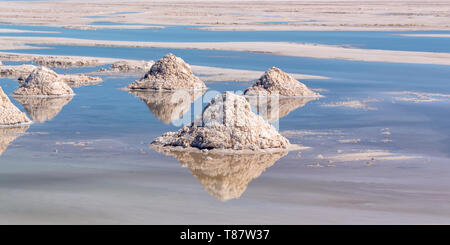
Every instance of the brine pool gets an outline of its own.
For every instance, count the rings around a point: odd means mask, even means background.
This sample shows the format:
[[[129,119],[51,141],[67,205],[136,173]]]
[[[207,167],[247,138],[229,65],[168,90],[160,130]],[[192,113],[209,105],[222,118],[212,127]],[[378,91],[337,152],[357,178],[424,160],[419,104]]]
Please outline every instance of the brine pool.
[[[36,119],[32,125],[11,132],[4,128],[0,141],[0,189],[0,224],[36,223],[41,224],[258,224],[353,224],[376,223],[389,224],[450,223],[450,128],[450,66],[364,62],[290,57],[229,51],[179,50],[134,48],[65,46],[60,45],[43,49],[15,50],[11,52],[156,60],[170,51],[190,64],[263,71],[275,65],[288,72],[325,76],[330,79],[301,80],[309,87],[319,89],[324,98],[308,101],[284,101],[282,105],[292,108],[275,123],[291,142],[310,147],[306,150],[263,156],[214,156],[207,158],[196,156],[164,155],[153,150],[148,144],[165,132],[177,130],[208,103],[212,93],[227,91],[239,92],[250,86],[252,82],[228,81],[208,83],[208,96],[199,96],[193,104],[185,104],[183,121],[167,115],[175,108],[164,102],[165,97],[157,94],[143,95],[131,94],[121,89],[139,77],[128,76],[102,76],[104,83],[74,89],[76,96],[60,100],[44,100],[27,102],[36,106],[30,108],[13,99],[13,103]],[[205,41],[224,40],[255,41],[245,38],[253,35],[259,42],[275,38],[279,41],[288,41],[301,36],[306,40],[317,41],[320,34],[328,44],[349,44],[369,48],[398,49],[399,38],[407,50],[448,52],[449,39],[420,39],[409,37],[384,38],[382,43],[374,41],[371,35],[387,35],[383,33],[347,32],[290,32],[270,36],[256,32],[216,32]],[[14,79],[0,78],[4,93],[11,94],[19,85]],[[171,38],[163,28],[150,40],[165,41],[181,40],[176,35]],[[69,69],[54,69],[59,73],[91,72],[101,67]],[[67,30],[63,33],[94,33],[111,32],[110,36],[133,37],[114,34],[114,30],[84,31]],[[184,41],[193,41],[194,35],[184,35]],[[177,27],[182,32],[201,32]],[[435,45],[424,45],[432,40]],[[341,39],[329,39],[330,35]]]

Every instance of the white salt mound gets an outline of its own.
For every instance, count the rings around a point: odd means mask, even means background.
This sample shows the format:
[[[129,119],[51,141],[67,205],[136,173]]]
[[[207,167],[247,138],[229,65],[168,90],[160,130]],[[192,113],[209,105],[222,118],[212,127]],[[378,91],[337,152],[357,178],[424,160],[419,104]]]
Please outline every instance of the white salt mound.
[[[263,118],[253,113],[249,104],[243,96],[236,95],[230,92],[226,92],[216,96],[204,109],[201,115],[190,126],[186,126],[177,132],[169,132],[156,139],[152,144],[162,146],[180,146],[186,148],[232,150],[249,150],[253,151],[271,149],[286,150],[290,145],[289,141],[284,137],[278,133],[274,127],[266,122]]]
[[[312,97],[316,97],[321,95],[312,91],[308,88],[302,83],[298,81],[288,74],[284,72],[280,69],[275,67],[273,67],[268,70],[250,87],[245,90],[244,95],[263,95],[268,96],[276,94],[282,96],[293,96]]]
[[[32,71],[25,81],[21,81],[19,87],[13,94],[17,96],[65,96],[74,94],[73,90],[64,82],[58,74],[51,70],[47,68],[43,67],[38,67]]]
[[[16,124],[29,123],[30,119],[26,116],[26,114],[22,112],[15,106],[12,103],[5,93],[3,91],[1,87],[0,88],[0,125],[3,126],[18,125]]]
[[[109,71],[114,72],[120,73],[135,72],[145,72],[149,71],[155,62],[153,61],[119,61],[114,63],[109,67]]]
[[[143,89],[148,90],[172,90],[183,89],[202,90],[206,88],[205,84],[196,76],[192,72],[190,67],[184,60],[169,53],[155,63],[145,75],[140,79],[128,85],[126,89],[135,90]]]

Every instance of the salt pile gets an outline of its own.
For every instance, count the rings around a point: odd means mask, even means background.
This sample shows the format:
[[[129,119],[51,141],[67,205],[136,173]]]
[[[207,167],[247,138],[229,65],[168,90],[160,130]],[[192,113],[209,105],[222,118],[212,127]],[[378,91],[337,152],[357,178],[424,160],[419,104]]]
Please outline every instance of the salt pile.
[[[275,67],[273,67],[268,70],[250,87],[245,90],[244,95],[257,95],[270,96],[272,95],[289,96],[316,97],[320,95],[312,91],[308,88],[302,83],[298,81],[288,74],[284,72],[280,69]]]
[[[103,81],[102,78],[98,77],[89,76],[81,74],[62,74],[64,75],[59,75],[59,76],[63,82],[64,82],[72,88],[78,88],[83,86],[94,85],[101,83]]]
[[[24,64],[25,65],[6,65],[0,66],[0,76],[2,77],[13,78],[17,78],[20,80],[24,80],[24,76],[26,78],[35,68],[36,70],[36,66],[32,65],[28,65]]]
[[[26,114],[22,112],[15,106],[12,103],[5,93],[3,91],[1,87],[0,88],[0,126],[7,126],[16,125],[24,123],[29,123],[30,119],[26,116]]]
[[[96,66],[99,65],[99,61],[97,59],[93,59],[77,57],[52,56],[40,56],[32,58],[33,62],[40,66],[44,66],[56,68],[80,67],[92,66]]]
[[[175,157],[183,166],[188,168],[208,193],[220,201],[226,201],[238,198],[244,193],[248,185],[252,180],[257,178],[268,168],[281,158],[285,156],[288,152],[276,152],[269,154],[212,154],[210,153],[206,154],[195,152],[178,151],[162,150],[161,152],[166,155]]]
[[[62,96],[73,95],[74,93],[70,87],[64,82],[58,74],[51,70],[47,68],[43,67],[38,67],[32,71],[25,81],[21,81],[18,90],[14,91],[13,96]]]
[[[196,76],[192,72],[190,67],[184,60],[169,53],[155,63],[145,75],[140,79],[128,85],[126,89],[135,90],[178,90],[176,89],[202,90],[206,88],[205,84]]]
[[[243,96],[236,95],[230,92],[226,92],[216,96],[204,109],[201,115],[190,126],[186,126],[177,132],[169,132],[158,138],[152,143],[153,145],[178,147],[190,149],[208,149],[231,150],[248,150],[252,151],[263,150],[286,150],[290,145],[289,141],[284,137],[278,133],[274,127],[266,122],[263,118],[253,113],[249,104]]]

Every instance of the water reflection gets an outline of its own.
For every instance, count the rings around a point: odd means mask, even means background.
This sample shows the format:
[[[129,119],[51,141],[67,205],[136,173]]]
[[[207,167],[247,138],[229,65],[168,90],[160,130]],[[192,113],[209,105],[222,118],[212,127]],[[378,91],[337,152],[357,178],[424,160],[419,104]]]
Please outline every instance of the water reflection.
[[[161,121],[166,124],[168,124],[182,117],[185,113],[189,111],[193,102],[203,95],[205,91],[194,91],[178,90],[174,92],[160,91],[129,91],[130,93],[139,98],[145,103],[150,111]]]
[[[17,138],[21,136],[28,130],[29,126],[21,126],[17,127],[0,127],[0,157],[3,153],[12,142]]]
[[[257,114],[261,116],[269,122],[273,122],[288,115],[291,112],[306,105],[310,101],[318,99],[317,97],[281,97],[259,96],[249,96],[246,97],[249,102],[256,110]]]
[[[285,156],[288,152],[279,152],[270,154],[266,153],[262,154],[227,154],[190,152],[165,150],[161,148],[154,149],[166,155],[175,157],[183,166],[189,168],[192,173],[199,181],[206,191],[212,196],[221,201],[226,201],[238,198],[244,193],[248,185],[252,180],[257,178],[268,168],[281,158]]]
[[[72,100],[73,96],[65,96],[63,97],[53,97],[49,98],[41,97],[13,97],[17,102],[21,104],[32,120],[35,122],[43,123],[44,122],[50,120],[60,113],[63,107],[67,104]]]

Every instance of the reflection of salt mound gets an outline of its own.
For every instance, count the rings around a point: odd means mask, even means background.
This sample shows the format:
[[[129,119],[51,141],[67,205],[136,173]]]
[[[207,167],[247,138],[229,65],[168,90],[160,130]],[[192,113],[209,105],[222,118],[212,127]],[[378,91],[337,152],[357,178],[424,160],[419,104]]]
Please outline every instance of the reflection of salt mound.
[[[54,97],[48,98],[36,97],[16,97],[15,100],[23,106],[26,111],[33,121],[40,122],[44,122],[50,120],[54,117],[61,111],[64,106],[72,100],[73,96],[66,96],[64,97]]]
[[[289,141],[284,137],[278,133],[276,129],[262,118],[251,111],[250,105],[243,96],[239,96],[230,92],[226,92],[215,97],[204,109],[201,115],[192,124],[181,129],[177,132],[169,132],[156,139],[152,144],[164,146],[180,146],[186,148],[209,149],[255,150],[268,149],[287,149],[290,145]]]
[[[273,122],[287,115],[291,112],[307,104],[310,101],[318,98],[312,97],[287,97],[255,96],[248,96],[247,99],[251,105],[255,108],[258,114],[269,121],[269,122]]]
[[[245,90],[244,95],[270,95],[293,96],[306,96],[310,97],[319,95],[308,88],[302,83],[296,80],[291,76],[280,69],[275,67],[268,70],[250,87]]]
[[[192,72],[190,66],[186,63],[182,59],[171,54],[167,54],[155,63],[145,75],[140,79],[128,85],[127,88],[132,90],[135,89],[160,90],[192,89],[202,90],[206,88],[205,84],[196,76]]]
[[[172,122],[182,117],[185,113],[189,111],[192,103],[202,95],[205,91],[194,91],[178,90],[174,92],[164,91],[130,91],[134,96],[138,97],[146,104],[149,109],[158,119],[167,124]]]
[[[5,125],[13,125],[30,122],[30,121],[26,115],[26,114],[22,112],[14,105],[3,91],[1,87],[0,88],[0,126]]]
[[[5,128],[0,127],[0,155],[2,155],[9,145],[12,142],[17,138],[24,134],[27,129],[30,127],[28,126],[21,126],[19,127],[11,127]]]
[[[226,201],[231,199],[238,198],[244,193],[249,183],[254,179],[258,178],[265,169],[273,165],[278,160],[287,154],[287,152],[279,152],[271,154],[241,154],[237,155],[231,154],[207,154],[190,152],[170,151],[163,151],[163,154],[172,156],[182,163],[182,166],[189,168],[192,173],[199,181],[206,191],[216,198],[222,201]]]
[[[26,80],[21,82],[19,87],[14,93],[14,95],[23,96],[61,96],[72,95],[74,94],[71,88],[59,77],[57,73],[47,68],[43,67],[38,67],[32,71],[30,75],[26,79]]]

